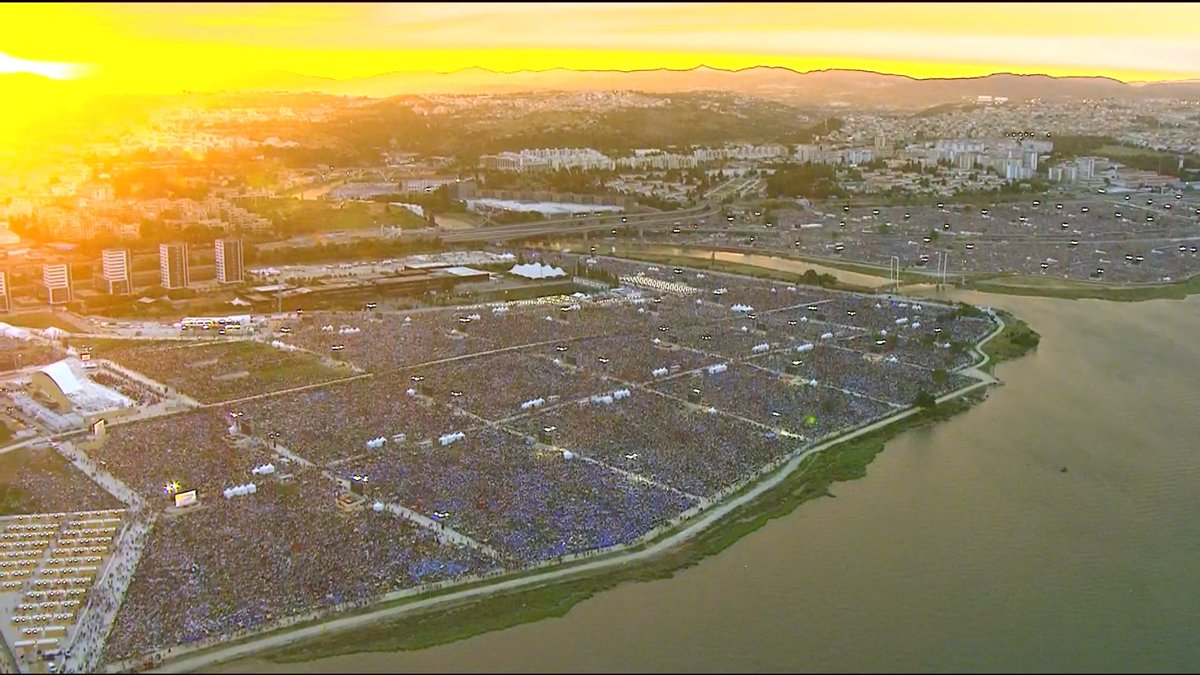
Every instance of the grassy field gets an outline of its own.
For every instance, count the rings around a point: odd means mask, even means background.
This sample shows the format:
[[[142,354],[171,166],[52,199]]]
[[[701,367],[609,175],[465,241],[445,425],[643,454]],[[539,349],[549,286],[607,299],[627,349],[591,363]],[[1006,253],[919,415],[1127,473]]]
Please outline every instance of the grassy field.
[[[1161,157],[1166,161],[1173,162],[1169,166],[1173,167],[1178,158],[1178,153],[1173,153],[1146,148],[1142,148],[1118,145],[1104,145],[1097,149],[1092,154],[1103,157],[1116,158],[1132,156],[1150,156]]]
[[[63,314],[47,312],[38,312],[34,313],[9,315],[4,317],[4,322],[11,325],[34,329],[43,329],[51,327],[56,327],[71,332],[87,331],[89,329],[75,323],[71,317]]]
[[[966,288],[987,293],[1067,299],[1094,299],[1131,302],[1160,299],[1181,299],[1200,293],[1200,274],[1184,280],[1160,284],[1116,286],[1103,286],[1082,281],[1064,280],[1060,283],[1035,284],[1026,277],[1011,279],[999,278],[969,283]]]
[[[825,267],[876,277],[885,281],[888,279],[888,270],[884,267],[867,263],[825,258],[779,251],[719,247],[714,250],[778,258],[795,262],[808,263]],[[901,269],[901,283],[921,283],[934,281],[934,276]],[[690,252],[707,253],[715,249],[704,247],[678,246],[670,245]],[[589,243],[580,241],[571,243],[566,246],[576,251],[586,250]],[[968,277],[987,278],[987,275],[965,275]],[[954,274],[952,278],[962,277],[962,274]],[[688,258],[694,262],[697,258]]]
[[[777,280],[802,285],[801,275],[793,272],[779,271],[747,264],[722,261],[709,261],[688,256],[680,256],[643,252],[620,252],[616,257],[677,266],[711,270]],[[822,287],[834,289],[870,293],[873,289],[835,281]]]
[[[725,517],[720,522],[689,541],[648,561],[634,566],[471,601],[357,629],[353,638],[337,634],[268,652],[262,656],[278,663],[296,663],[324,657],[368,651],[391,651],[420,649],[546,618],[561,617],[580,602],[621,583],[670,578],[677,571],[699,563],[704,558],[719,553],[773,519],[788,515],[807,500],[829,495],[833,483],[865,477],[868,464],[883,450],[887,441],[902,432],[950,418],[982,400],[981,396],[971,395],[922,412],[880,430],[843,443],[807,458],[799,469],[774,488]]]
[[[386,225],[405,227],[420,227],[425,224],[418,216],[401,207],[389,207],[383,203],[352,202],[348,201],[335,205],[324,200],[306,200],[279,198],[243,201],[240,205],[250,211],[271,219],[278,231],[290,236],[321,232],[370,228]]]

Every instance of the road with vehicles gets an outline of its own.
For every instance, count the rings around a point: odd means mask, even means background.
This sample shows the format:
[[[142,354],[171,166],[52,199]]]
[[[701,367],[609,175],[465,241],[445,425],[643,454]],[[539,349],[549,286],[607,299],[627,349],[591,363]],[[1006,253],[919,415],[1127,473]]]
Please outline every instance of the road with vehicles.
[[[449,232],[441,236],[442,242],[457,243],[479,241],[503,241],[533,237],[541,235],[567,235],[618,228],[643,227],[649,228],[672,227],[678,222],[681,226],[697,220],[720,215],[721,207],[706,205],[687,209],[659,213],[595,216],[584,218],[560,219],[513,225]]]

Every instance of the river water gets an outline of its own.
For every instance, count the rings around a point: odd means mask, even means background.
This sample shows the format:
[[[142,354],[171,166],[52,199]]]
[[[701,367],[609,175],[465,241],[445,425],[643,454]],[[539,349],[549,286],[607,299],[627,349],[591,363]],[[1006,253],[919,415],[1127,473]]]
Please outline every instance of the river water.
[[[1200,299],[1135,304],[1009,297],[954,292],[956,299],[1011,309],[1044,336],[1037,352],[996,369],[1005,386],[992,389],[988,400],[952,420],[896,437],[870,466],[865,479],[833,486],[834,498],[817,499],[770,523],[720,554],[665,581],[624,584],[576,606],[565,617],[528,624],[417,652],[356,654],[282,666],[248,660],[220,668],[272,672],[573,671],[853,670],[1006,671],[1193,671],[1200,667]]]

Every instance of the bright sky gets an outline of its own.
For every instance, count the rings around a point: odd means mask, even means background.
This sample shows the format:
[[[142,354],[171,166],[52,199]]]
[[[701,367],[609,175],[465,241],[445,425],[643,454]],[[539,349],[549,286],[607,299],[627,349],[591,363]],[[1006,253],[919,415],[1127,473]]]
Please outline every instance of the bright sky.
[[[0,72],[32,72],[54,77],[78,76],[91,90],[152,92],[199,88],[252,72],[279,70],[338,79],[398,71],[450,71],[476,66],[502,71],[557,68],[602,69],[687,68],[702,64],[725,69],[774,64],[802,71],[825,68],[858,68],[923,77],[953,77],[1005,72],[1108,76],[1123,80],[1200,79],[1200,4],[1031,4],[1017,3],[763,4],[719,3],[307,4],[267,3],[255,4],[0,4]]]

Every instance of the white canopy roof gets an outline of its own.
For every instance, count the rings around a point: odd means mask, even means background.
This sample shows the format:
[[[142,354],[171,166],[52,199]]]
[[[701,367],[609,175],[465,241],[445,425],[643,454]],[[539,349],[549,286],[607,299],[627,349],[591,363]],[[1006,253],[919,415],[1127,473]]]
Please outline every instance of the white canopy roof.
[[[68,361],[64,359],[46,366],[39,371],[45,374],[55,382],[65,395],[69,395],[80,391],[83,387],[82,383],[79,381],[69,367]]]
[[[515,265],[508,273],[531,279],[538,279],[553,278],[567,276],[567,273],[563,269],[539,263],[529,263],[522,265]]]

